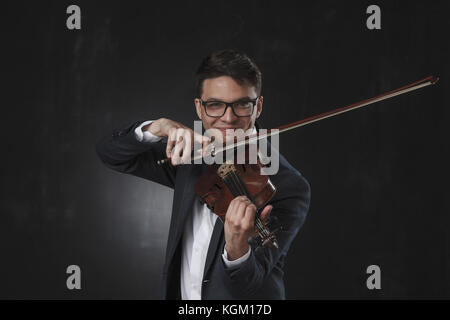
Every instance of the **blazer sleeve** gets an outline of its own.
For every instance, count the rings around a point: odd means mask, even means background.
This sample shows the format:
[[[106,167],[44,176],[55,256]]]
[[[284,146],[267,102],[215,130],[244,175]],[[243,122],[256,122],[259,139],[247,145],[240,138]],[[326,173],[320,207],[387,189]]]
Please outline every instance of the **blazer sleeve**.
[[[132,175],[158,183],[174,189],[176,172],[176,167],[166,164],[161,166],[157,164],[157,161],[166,157],[165,153],[166,143],[161,141],[151,143],[139,141],[135,135],[135,129],[141,125],[144,121],[137,121],[115,130],[98,141],[95,146],[96,152],[101,161],[109,168],[116,171]]]
[[[310,198],[310,186],[306,179],[295,170],[289,179],[282,179],[287,182],[280,186],[280,192],[270,203],[273,207],[271,214],[277,217],[283,229],[276,234],[279,247],[276,251],[266,248],[258,251],[252,246],[250,257],[236,268],[228,268],[224,265],[224,270],[228,275],[233,285],[233,289],[245,296],[251,296],[256,293],[279,260],[286,255],[291,244],[305,220],[309,208]]]

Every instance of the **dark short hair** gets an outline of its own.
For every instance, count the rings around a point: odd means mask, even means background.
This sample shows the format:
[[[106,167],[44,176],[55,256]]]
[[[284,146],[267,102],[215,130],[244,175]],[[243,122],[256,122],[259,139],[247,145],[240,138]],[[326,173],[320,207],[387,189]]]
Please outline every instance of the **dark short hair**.
[[[262,80],[261,72],[255,63],[244,53],[240,51],[232,49],[227,49],[213,52],[203,59],[196,73],[196,93],[198,97],[201,97],[203,89],[203,82],[207,79],[223,76],[231,76],[239,85],[250,84],[254,86],[258,96],[261,94]]]

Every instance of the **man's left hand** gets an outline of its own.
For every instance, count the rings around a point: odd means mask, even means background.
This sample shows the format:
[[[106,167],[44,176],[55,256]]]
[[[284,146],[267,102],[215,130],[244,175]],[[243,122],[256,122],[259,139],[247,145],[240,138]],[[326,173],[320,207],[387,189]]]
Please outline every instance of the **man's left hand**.
[[[254,225],[257,208],[246,196],[238,196],[231,201],[226,214],[224,227],[226,244],[225,247],[229,261],[235,260],[243,256],[248,252],[249,248],[248,238],[255,234],[255,229]],[[272,205],[267,205],[261,212],[260,218],[263,223],[268,217],[272,209]]]

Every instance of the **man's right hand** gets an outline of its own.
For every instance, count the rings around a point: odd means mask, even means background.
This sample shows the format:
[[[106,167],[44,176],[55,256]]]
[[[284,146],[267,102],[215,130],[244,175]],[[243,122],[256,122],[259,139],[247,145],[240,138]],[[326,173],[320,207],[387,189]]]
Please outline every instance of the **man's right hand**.
[[[195,141],[202,144],[202,156],[205,151],[210,141],[207,137],[201,135],[195,132],[191,129],[175,121],[165,118],[161,118],[142,128],[143,131],[147,131],[156,136],[167,138],[167,143],[166,154],[168,158],[171,158],[172,165],[185,164],[190,163],[193,146]]]

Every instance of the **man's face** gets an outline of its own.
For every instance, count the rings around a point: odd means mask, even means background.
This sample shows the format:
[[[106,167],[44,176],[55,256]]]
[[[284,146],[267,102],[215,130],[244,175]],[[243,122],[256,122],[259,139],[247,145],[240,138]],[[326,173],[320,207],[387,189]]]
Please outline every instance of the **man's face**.
[[[238,84],[234,79],[228,76],[222,76],[215,78],[207,79],[203,81],[203,92],[201,98],[204,102],[213,100],[227,102],[233,102],[244,99],[249,99],[254,100],[258,97],[254,86],[245,84],[243,85]],[[205,131],[212,128],[221,130],[224,137],[227,133],[226,129],[241,129],[245,131],[253,128],[255,120],[258,118],[262,110],[263,97],[261,96],[258,100],[252,114],[246,117],[237,117],[233,112],[231,107],[227,108],[225,114],[219,118],[211,117],[206,114],[205,109],[197,97],[194,101],[198,117],[202,120]],[[233,132],[228,131],[228,135]]]

